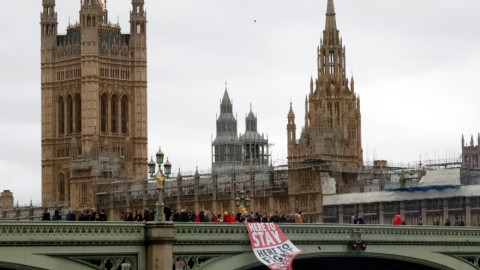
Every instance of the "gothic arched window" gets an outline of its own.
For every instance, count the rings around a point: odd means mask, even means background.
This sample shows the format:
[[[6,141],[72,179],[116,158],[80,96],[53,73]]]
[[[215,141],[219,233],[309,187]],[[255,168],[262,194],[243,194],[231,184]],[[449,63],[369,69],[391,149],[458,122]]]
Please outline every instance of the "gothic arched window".
[[[75,125],[75,132],[80,133],[81,131],[81,101],[80,94],[76,94],[74,98],[75,114],[75,121],[74,119]]]
[[[59,135],[63,135],[65,133],[64,124],[64,119],[65,121],[64,114],[64,102],[63,97],[60,97],[58,101],[58,133]]]
[[[65,200],[65,179],[64,174],[60,173],[58,176],[58,182],[59,192],[59,196],[58,200],[61,202],[64,202]]]
[[[332,74],[335,73],[335,56],[333,51],[332,50],[329,54],[329,64],[330,72],[328,73]]]
[[[108,99],[106,94],[103,94],[101,97],[101,132],[107,132],[108,130]]]
[[[127,133],[128,129],[128,121],[129,123],[128,114],[128,100],[126,96],[124,96],[122,97],[121,106],[121,132],[125,134]]]
[[[72,97],[69,95],[67,98],[67,119],[67,134],[71,134],[73,130],[73,104]]]
[[[111,99],[111,132],[113,133],[117,133],[118,131],[118,99],[116,95],[113,95]]]
[[[81,187],[81,203],[84,204],[88,203],[88,191],[87,186],[86,184],[82,184]]]

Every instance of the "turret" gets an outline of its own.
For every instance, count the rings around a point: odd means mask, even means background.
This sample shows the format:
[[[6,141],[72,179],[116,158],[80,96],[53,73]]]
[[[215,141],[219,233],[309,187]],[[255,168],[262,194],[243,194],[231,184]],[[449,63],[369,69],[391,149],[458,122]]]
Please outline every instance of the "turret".
[[[252,106],[250,103],[250,111],[247,117],[246,118],[246,132],[257,132],[257,118],[254,114],[252,110]]]
[[[43,10],[41,14],[41,23],[40,21],[41,29],[41,43],[42,57],[42,61],[52,61],[53,57],[53,52],[56,48],[57,27],[58,23],[57,18],[57,14],[55,11],[55,0],[43,0],[42,2]]]
[[[108,18],[105,5],[99,0],[81,0],[80,21],[82,28],[95,28],[103,24],[103,23],[107,23]]]
[[[132,0],[132,10],[130,14],[130,20],[131,32],[132,36],[144,36],[146,33],[146,12],[144,6],[146,1],[142,0]]]
[[[290,103],[290,109],[288,115],[287,133],[288,135],[288,148],[290,152],[291,147],[294,147],[296,143],[296,132],[295,115],[293,111],[292,103]]]

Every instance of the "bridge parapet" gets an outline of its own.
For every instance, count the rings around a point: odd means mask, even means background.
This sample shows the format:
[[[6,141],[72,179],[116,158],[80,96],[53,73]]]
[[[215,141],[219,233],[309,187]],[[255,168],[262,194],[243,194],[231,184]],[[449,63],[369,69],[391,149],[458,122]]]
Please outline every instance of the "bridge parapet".
[[[286,224],[280,224],[280,227],[292,242],[299,244],[345,243],[351,240],[365,240],[372,243],[387,244],[413,244],[418,245],[425,244],[430,245],[433,243],[451,245],[480,245],[480,229],[472,227],[449,227],[427,226],[402,226],[380,225],[357,225],[323,224]],[[213,223],[174,223],[175,233],[175,244],[240,244],[250,245],[247,230],[244,223],[223,224]]]
[[[72,244],[117,245],[143,245],[145,238],[145,225],[141,223],[111,222],[15,222],[0,222],[0,246],[23,245],[68,245]]]
[[[245,224],[241,223],[192,223],[150,222],[144,223],[128,222],[0,222],[0,268],[5,267],[15,269],[68,269],[108,269],[100,267],[109,265],[116,269],[123,262],[130,262],[134,269],[172,269],[172,265],[181,261],[193,269],[223,270],[226,262],[234,269],[247,269],[261,264],[253,254]],[[478,269],[480,257],[480,228],[474,227],[406,226],[372,225],[305,224],[279,224],[288,238],[303,251],[297,258],[301,259],[335,256],[357,256],[394,259],[400,261],[408,261],[431,266],[437,269]],[[360,253],[352,253],[348,248],[347,243],[353,240],[365,240],[368,244],[367,251]],[[61,265],[56,268],[50,265]]]
[[[478,269],[480,258],[480,228],[472,227],[409,226],[375,225],[310,224],[280,224],[280,227],[291,241],[303,251],[297,258],[353,256],[384,258],[412,262],[438,269],[458,270],[463,269]],[[195,269],[222,270],[226,264],[232,266],[232,269],[245,269],[258,266],[259,262],[253,254],[245,224],[187,223],[174,223],[175,239],[173,243],[173,262],[181,261]],[[367,252],[353,253],[348,249],[348,243],[353,240],[368,242]]]

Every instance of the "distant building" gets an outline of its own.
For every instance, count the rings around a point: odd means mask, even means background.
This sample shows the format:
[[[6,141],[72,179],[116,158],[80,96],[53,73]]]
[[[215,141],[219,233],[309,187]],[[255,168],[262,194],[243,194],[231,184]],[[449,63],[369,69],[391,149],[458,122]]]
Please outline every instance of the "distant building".
[[[480,144],[480,133],[477,138],[477,145],[474,145],[474,140],[473,136],[471,136],[469,145],[465,144],[465,140],[462,134],[462,176],[461,178],[462,184],[469,185],[476,184],[480,184],[480,149],[478,144]]]
[[[220,114],[216,121],[216,135],[215,139],[212,143],[212,171],[216,172],[226,170],[231,171],[236,167],[262,166],[267,168],[269,164],[269,147],[268,140],[263,135],[258,133],[257,126],[257,119],[250,106],[250,111],[245,121],[246,127],[245,133],[237,135],[237,121],[233,113],[233,106],[226,88],[220,106]]]
[[[0,195],[0,210],[12,209],[14,206],[14,200],[13,193],[9,190],[4,190]]]

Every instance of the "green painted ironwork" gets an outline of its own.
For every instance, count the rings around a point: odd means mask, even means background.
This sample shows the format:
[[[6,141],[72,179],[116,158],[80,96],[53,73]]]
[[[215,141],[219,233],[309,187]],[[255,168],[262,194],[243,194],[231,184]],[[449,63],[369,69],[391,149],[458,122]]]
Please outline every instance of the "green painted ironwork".
[[[181,262],[190,269],[222,269],[226,263],[234,269],[246,269],[260,265],[251,248],[245,224],[209,223],[99,222],[0,222],[0,268],[7,267],[14,269],[68,269],[91,269],[104,270],[117,269],[123,261],[131,264],[133,269],[145,269],[146,250],[149,245],[162,242],[173,246],[172,263]],[[363,256],[373,258],[386,258],[413,262],[434,267],[438,269],[479,269],[480,251],[480,228],[470,227],[404,226],[367,225],[311,224],[280,224],[281,228],[292,242],[303,251],[296,259],[317,257],[340,256]],[[351,254],[346,243],[353,240],[365,241],[369,244],[366,252]],[[63,267],[51,267],[58,264]]]

